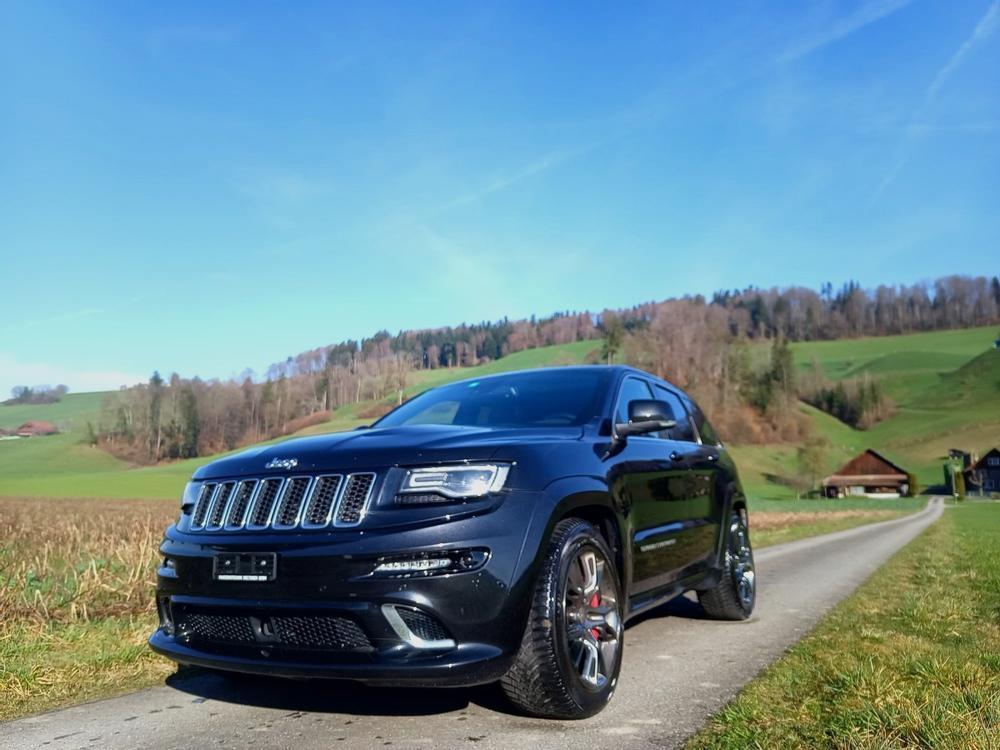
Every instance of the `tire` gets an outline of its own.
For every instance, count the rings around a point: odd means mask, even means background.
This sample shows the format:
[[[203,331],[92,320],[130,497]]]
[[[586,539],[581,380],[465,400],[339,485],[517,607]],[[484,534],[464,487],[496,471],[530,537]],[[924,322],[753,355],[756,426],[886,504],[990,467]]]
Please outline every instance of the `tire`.
[[[753,613],[756,597],[756,577],[746,511],[740,508],[730,514],[726,535],[726,546],[724,568],[721,580],[714,588],[698,593],[699,600],[706,614],[715,619],[726,620],[745,620]]]
[[[528,714],[544,718],[581,719],[594,715],[607,705],[616,687],[622,660],[623,624],[619,577],[608,545],[592,525],[580,519],[570,518],[560,522],[554,529],[534,589],[529,617],[515,662],[500,682],[505,694],[514,705]]]

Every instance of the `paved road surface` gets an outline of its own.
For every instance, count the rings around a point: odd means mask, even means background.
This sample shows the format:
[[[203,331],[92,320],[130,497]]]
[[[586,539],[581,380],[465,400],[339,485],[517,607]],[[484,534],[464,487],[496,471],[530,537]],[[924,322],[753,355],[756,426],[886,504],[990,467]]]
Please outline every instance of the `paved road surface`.
[[[584,722],[559,722],[529,719],[509,713],[496,689],[430,690],[375,689],[351,684],[237,678],[191,673],[170,678],[165,686],[0,725],[0,746],[7,749],[142,748],[291,748],[295,750],[314,748],[490,748],[538,750],[557,747],[666,748],[678,746],[761,670],[813,627],[820,617],[942,513],[941,500],[934,499],[926,510],[913,516],[765,549],[756,554],[761,590],[754,618],[741,624],[704,621],[692,597],[679,599],[628,628],[622,678],[615,698],[604,712]]]

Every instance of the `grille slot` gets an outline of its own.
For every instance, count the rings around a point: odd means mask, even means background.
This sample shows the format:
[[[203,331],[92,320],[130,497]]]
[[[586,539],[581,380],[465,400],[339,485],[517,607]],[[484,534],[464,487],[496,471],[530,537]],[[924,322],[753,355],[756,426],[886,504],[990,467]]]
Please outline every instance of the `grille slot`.
[[[343,617],[314,615],[312,616],[276,616],[271,618],[276,639],[284,646],[292,648],[317,648],[354,651],[371,649],[371,643],[360,627],[352,620]]]
[[[183,640],[234,646],[252,645],[297,650],[319,650],[349,652],[369,652],[373,650],[372,642],[357,622],[352,618],[325,613],[274,613],[266,611],[236,609],[232,610],[174,604],[177,637]]]
[[[284,480],[279,478],[262,479],[261,487],[247,523],[247,528],[256,529],[262,529],[266,528],[270,520],[279,491]]]
[[[209,529],[218,529],[222,527],[228,504],[232,496],[233,490],[235,486],[235,482],[222,482],[219,486],[212,504],[212,508],[205,526]]]
[[[342,475],[329,475],[317,477],[307,508],[303,515],[301,523],[303,528],[320,528],[328,525],[337,494],[342,482]]]
[[[177,624],[177,631],[184,637],[216,642],[242,644],[254,643],[256,640],[253,628],[249,617],[238,615],[210,614],[199,613],[184,613]]]
[[[216,488],[218,484],[212,483],[206,483],[201,489],[198,500],[196,504],[192,519],[192,528],[200,528],[204,526],[209,510],[210,504]]]
[[[236,529],[240,528],[245,524],[247,512],[255,489],[257,485],[257,480],[251,479],[240,482],[229,509],[225,526],[228,529]]]
[[[291,528],[297,525],[311,479],[307,477],[295,477],[287,480],[282,496],[274,516],[273,528]]]
[[[367,502],[371,494],[375,479],[375,474],[366,473],[349,475],[336,512],[335,526],[353,526],[359,524],[365,514]]]

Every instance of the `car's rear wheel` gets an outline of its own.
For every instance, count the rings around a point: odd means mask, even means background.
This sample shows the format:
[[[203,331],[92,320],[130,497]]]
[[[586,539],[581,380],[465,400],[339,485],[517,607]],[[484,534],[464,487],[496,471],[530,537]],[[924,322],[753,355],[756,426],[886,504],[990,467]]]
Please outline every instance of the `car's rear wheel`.
[[[566,519],[555,527],[535,586],[529,618],[515,663],[501,681],[505,693],[516,706],[533,715],[552,718],[575,719],[590,716],[601,710],[613,695],[621,668],[623,624],[618,574],[608,545],[592,525],[580,519]]]
[[[725,563],[722,577],[719,583],[710,590],[699,592],[699,600],[706,614],[716,619],[735,620],[744,620],[752,614],[756,598],[756,574],[745,508],[731,512],[727,529]]]

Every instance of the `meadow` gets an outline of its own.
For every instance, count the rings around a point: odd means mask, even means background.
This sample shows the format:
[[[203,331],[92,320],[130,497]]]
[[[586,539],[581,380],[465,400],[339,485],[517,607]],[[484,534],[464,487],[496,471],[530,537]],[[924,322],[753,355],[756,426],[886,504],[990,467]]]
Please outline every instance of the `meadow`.
[[[156,683],[173,669],[146,648],[146,639],[155,625],[154,590],[158,548],[164,528],[177,516],[176,502],[80,499],[1,498],[0,507],[0,651],[0,720]]]

